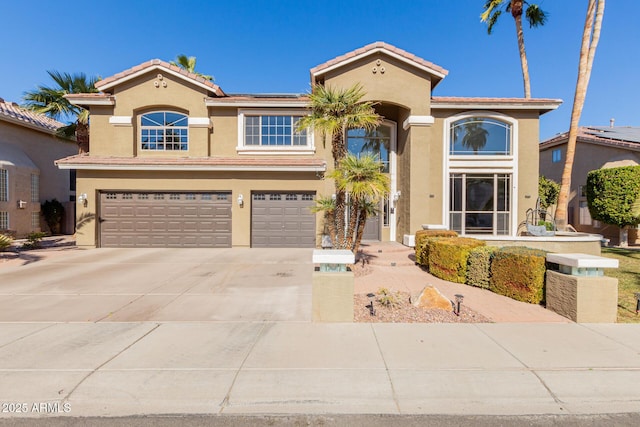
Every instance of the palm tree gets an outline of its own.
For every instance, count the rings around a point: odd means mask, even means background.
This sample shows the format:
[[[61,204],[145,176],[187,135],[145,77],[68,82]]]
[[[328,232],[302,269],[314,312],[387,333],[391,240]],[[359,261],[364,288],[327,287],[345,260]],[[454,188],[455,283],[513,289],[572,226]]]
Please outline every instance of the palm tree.
[[[195,71],[196,63],[196,57],[188,57],[185,55],[181,54],[177,56],[175,61],[170,61],[171,65],[177,66],[185,70],[190,73],[192,73],[205,79],[205,80],[214,81],[214,77],[210,75],[205,75]]]
[[[537,4],[530,4],[525,0],[485,0],[484,11],[481,15],[481,21],[487,23],[487,33],[491,34],[494,26],[501,15],[503,7],[506,13],[511,13],[515,21],[516,30],[524,85],[524,94],[525,98],[531,98],[530,80],[522,26],[522,18],[524,6],[526,6],[525,16],[531,28],[542,26],[546,23],[547,15]]]
[[[375,207],[385,195],[389,193],[390,184],[388,175],[382,172],[382,166],[377,156],[368,153],[361,156],[349,154],[340,161],[338,168],[327,175],[334,180],[339,191],[343,191],[349,195],[350,204],[347,235],[345,248],[357,252],[363,234],[358,232],[359,228],[363,230],[368,216],[376,211]]]
[[[89,78],[83,73],[72,74],[55,71],[46,71],[55,83],[55,87],[39,86],[36,90],[23,93],[24,107],[38,113],[44,114],[54,119],[61,121],[73,118],[74,122],[57,130],[57,134],[63,137],[70,138],[75,135],[79,149],[79,153],[85,153],[89,151],[89,111],[76,105],[71,104],[64,96],[68,94],[97,93],[95,85],[99,78]]]
[[[382,122],[382,117],[375,112],[374,103],[369,101],[361,101],[365,94],[361,85],[357,84],[347,89],[336,89],[318,84],[314,86],[309,96],[310,102],[310,114],[298,121],[298,130],[303,130],[307,128],[313,128],[321,132],[324,137],[328,135],[332,142],[332,153],[334,160],[334,169],[338,167],[341,160],[347,156],[346,136],[348,129],[363,128],[368,131],[375,128]],[[336,186],[335,209],[334,221],[337,239],[333,240],[334,247],[342,249],[347,247],[346,231],[345,227],[346,195],[345,191],[340,189]]]
[[[555,219],[559,229],[566,229],[568,222],[568,201],[571,184],[571,178],[575,152],[579,122],[584,104],[595,54],[600,35],[605,5],[605,0],[589,0],[581,45],[578,74],[573,105],[565,161]]]
[[[314,213],[322,212],[324,215],[325,223],[327,226],[330,238],[333,243],[337,240],[337,235],[335,225],[335,210],[336,206],[335,201],[332,197],[326,196],[324,197],[320,197],[316,199],[315,204],[310,210]]]

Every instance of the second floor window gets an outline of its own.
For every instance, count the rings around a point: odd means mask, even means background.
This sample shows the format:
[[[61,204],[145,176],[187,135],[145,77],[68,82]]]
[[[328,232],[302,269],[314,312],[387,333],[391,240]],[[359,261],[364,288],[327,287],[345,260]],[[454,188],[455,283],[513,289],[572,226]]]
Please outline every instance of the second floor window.
[[[511,124],[494,119],[483,117],[472,117],[459,120],[453,123],[450,130],[451,134],[451,141],[449,155],[512,155],[511,132]]]
[[[0,169],[0,201],[8,201],[9,197],[8,190],[8,170],[4,169]]]
[[[244,145],[248,147],[275,147],[279,146],[292,147],[305,147],[309,145],[306,130],[297,131],[298,122],[302,116],[284,115],[246,115],[244,126],[245,134]]]
[[[141,116],[141,149],[153,151],[188,151],[188,118],[185,114],[165,111],[148,113]]]
[[[561,149],[556,149],[552,151],[552,162],[555,163],[560,162],[562,159],[562,154]]]

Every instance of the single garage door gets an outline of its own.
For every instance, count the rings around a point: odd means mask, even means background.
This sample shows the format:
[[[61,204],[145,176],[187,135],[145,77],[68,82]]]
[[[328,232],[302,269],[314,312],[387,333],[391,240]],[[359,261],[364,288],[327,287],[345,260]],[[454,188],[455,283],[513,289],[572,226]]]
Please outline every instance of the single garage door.
[[[102,192],[100,199],[100,246],[105,247],[231,247],[231,192],[203,192],[199,193],[157,192]]]
[[[316,228],[315,215],[310,209],[314,204],[314,193],[308,192],[298,193],[276,192],[252,193],[252,202],[251,243],[252,247],[315,247],[316,241],[315,232]]]

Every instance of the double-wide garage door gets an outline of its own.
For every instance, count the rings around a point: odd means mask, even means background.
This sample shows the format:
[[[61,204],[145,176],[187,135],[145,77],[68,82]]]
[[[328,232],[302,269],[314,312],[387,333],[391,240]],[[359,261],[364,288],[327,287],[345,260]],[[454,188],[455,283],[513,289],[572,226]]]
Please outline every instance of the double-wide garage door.
[[[314,204],[314,193],[258,192],[252,194],[251,247],[315,247],[316,241],[315,231],[316,227],[315,220],[315,215],[310,209]]]
[[[100,246],[105,247],[231,247],[231,192],[206,192],[190,193],[168,192],[102,192],[100,199],[99,227],[100,231]]]

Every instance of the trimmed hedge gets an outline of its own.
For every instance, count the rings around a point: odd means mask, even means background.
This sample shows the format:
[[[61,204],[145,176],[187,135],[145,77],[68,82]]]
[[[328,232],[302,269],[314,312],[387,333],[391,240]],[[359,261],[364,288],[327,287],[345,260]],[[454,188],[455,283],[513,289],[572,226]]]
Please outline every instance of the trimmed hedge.
[[[524,247],[504,247],[494,252],[491,263],[491,273],[490,290],[494,292],[511,298],[520,301],[539,304],[544,300],[544,290],[546,266],[546,251]]]
[[[457,237],[458,235],[455,231],[449,230],[418,230],[415,234],[415,262],[420,265],[428,267],[429,261],[429,252],[428,244],[431,239]]]
[[[429,272],[435,276],[444,280],[459,283],[465,283],[469,252],[474,248],[485,245],[484,241],[471,238],[456,237],[431,239],[428,244],[428,254]]]
[[[466,284],[486,289],[490,289],[491,269],[491,261],[493,254],[500,248],[492,246],[480,246],[469,251],[466,280]]]

